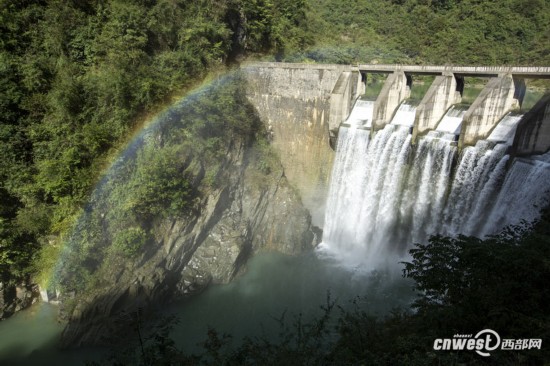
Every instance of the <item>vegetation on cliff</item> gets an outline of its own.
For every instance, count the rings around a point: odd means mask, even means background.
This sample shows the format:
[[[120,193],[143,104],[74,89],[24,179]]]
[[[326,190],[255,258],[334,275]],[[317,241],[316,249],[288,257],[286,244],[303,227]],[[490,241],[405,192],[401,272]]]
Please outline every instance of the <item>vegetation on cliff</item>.
[[[251,166],[258,176],[256,180],[263,190],[274,177],[270,174],[276,165],[266,148],[265,132],[252,106],[247,102],[244,88],[245,84],[239,72],[216,80],[202,90],[180,101],[163,113],[133,141],[129,148],[115,161],[92,194],[73,229],[66,239],[67,244],[60,259],[58,250],[51,248],[53,253],[42,253],[49,258],[63,261],[63,269],[54,274],[57,285],[61,285],[64,292],[96,290],[100,282],[115,268],[126,268],[133,262],[143,260],[142,255],[153,255],[160,247],[165,233],[158,233],[158,227],[165,220],[182,220],[186,222],[195,222],[202,211],[205,197],[213,190],[228,188],[230,176],[235,168],[234,161],[239,152],[247,151],[245,163]]]

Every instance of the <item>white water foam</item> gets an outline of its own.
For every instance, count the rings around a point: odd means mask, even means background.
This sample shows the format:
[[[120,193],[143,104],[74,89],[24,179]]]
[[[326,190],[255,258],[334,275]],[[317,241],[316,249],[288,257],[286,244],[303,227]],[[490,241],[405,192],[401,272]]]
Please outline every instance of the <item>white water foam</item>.
[[[502,119],[494,129],[490,135],[487,140],[491,141],[500,142],[504,143],[508,145],[512,145],[514,139],[517,126],[523,115],[514,115],[508,114]]]
[[[495,205],[489,213],[482,229],[481,234],[487,235],[495,232],[510,224],[517,225],[523,220],[529,222],[534,220],[539,217],[540,210],[550,204],[550,188],[549,184],[550,180],[550,153],[543,154],[545,155],[532,157],[528,159],[515,159],[508,173],[505,178],[504,183],[496,199]]]
[[[377,268],[387,263],[390,257],[402,255],[410,239],[419,240],[425,238],[426,234],[438,227],[445,200],[452,163],[456,149],[451,143],[453,135],[435,133],[422,138],[417,149],[412,148],[409,121],[414,121],[414,107],[402,107],[404,123],[400,123],[398,115],[382,130],[370,141],[370,131],[352,127],[340,129],[339,141],[334,165],[325,218],[323,241],[319,248],[322,253],[332,256],[351,267],[363,266],[369,269]],[[416,164],[410,164],[411,158]],[[430,185],[435,182],[435,189]]]
[[[460,134],[461,127],[463,118],[468,108],[464,107],[452,106],[446,114],[438,125],[436,131],[448,133],[456,135]]]
[[[351,126],[355,126],[367,128],[372,128],[372,117],[374,105],[374,101],[367,101],[358,99],[355,104],[350,115],[345,123]]]
[[[529,219],[536,217],[539,209],[528,203],[532,202],[541,207],[546,201],[550,179],[550,155],[528,159],[516,159],[511,169],[507,170],[509,157],[504,153],[513,139],[510,135],[519,117],[506,116],[503,127],[493,132],[494,141],[480,141],[473,147],[467,147],[463,150],[453,175],[451,170],[456,157],[455,136],[456,128],[442,128],[421,137],[415,147],[411,146],[410,124],[414,119],[415,107],[404,104],[389,125],[371,137],[370,131],[363,128],[363,123],[365,112],[372,118],[372,104],[360,104],[348,120],[349,128],[341,127],[328,198],[323,239],[318,252],[336,259],[345,266],[367,270],[379,268],[406,255],[406,250],[415,242],[425,242],[430,235],[439,233],[447,235],[467,234],[482,237],[522,218]],[[443,120],[461,119],[464,111],[451,109]]]
[[[395,114],[391,122],[391,124],[395,125],[399,125],[411,127],[413,126],[416,114],[417,107],[406,103],[402,103]]]

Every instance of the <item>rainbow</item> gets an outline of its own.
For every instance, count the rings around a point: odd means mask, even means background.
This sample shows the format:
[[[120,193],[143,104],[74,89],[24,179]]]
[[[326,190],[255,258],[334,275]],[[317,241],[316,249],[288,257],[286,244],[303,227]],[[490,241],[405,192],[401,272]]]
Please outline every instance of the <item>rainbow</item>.
[[[110,163],[99,176],[96,184],[85,206],[79,209],[68,231],[59,236],[57,246],[53,245],[48,246],[54,253],[53,260],[44,260],[45,265],[38,275],[38,282],[41,288],[41,292],[57,292],[68,268],[81,265],[73,260],[83,248],[87,239],[80,234],[84,233],[92,212],[97,209],[96,205],[109,188],[109,182],[116,180],[126,173],[127,165],[134,160],[138,151],[147,143],[148,139],[163,130],[170,129],[175,117],[185,117],[185,110],[194,104],[199,99],[234,78],[236,71],[229,71],[221,75],[208,75],[202,83],[174,101],[140,124],[112,158]],[[83,276],[84,282],[90,279]],[[89,252],[95,248],[86,248]],[[78,269],[72,269],[78,274]]]

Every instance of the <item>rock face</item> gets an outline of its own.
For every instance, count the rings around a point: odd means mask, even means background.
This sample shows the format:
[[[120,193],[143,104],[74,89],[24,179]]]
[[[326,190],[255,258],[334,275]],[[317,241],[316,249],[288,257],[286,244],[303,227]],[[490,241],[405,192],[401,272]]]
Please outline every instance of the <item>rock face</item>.
[[[38,286],[28,283],[20,283],[16,285],[5,285],[4,283],[0,283],[0,320],[8,317],[12,315],[16,312],[26,308],[37,302],[40,295],[38,290]]]
[[[331,108],[331,94],[340,76],[347,67],[334,65],[324,65],[286,64],[283,68],[279,63],[270,68],[269,62],[258,65],[253,64],[243,67],[249,86],[247,92],[249,100],[253,104],[272,135],[274,147],[277,151],[289,180],[299,191],[305,206],[310,210],[315,225],[322,226],[323,217],[334,153],[329,144],[329,123]]]
[[[242,144],[232,150],[223,166],[224,184],[212,189],[201,200],[196,211],[184,219],[165,220],[154,225],[154,238],[140,257],[133,261],[121,261],[112,265],[97,276],[101,281],[93,292],[78,296],[76,305],[67,316],[69,321],[62,338],[62,346],[74,346],[109,342],[105,337],[120,338],[121,321],[130,327],[133,315],[141,308],[160,307],[175,296],[188,296],[198,293],[209,283],[226,283],[241,272],[249,257],[260,250],[276,250],[292,255],[313,247],[315,234],[311,230],[309,212],[302,206],[299,196],[287,182],[281,164],[265,174],[252,167],[250,152]]]

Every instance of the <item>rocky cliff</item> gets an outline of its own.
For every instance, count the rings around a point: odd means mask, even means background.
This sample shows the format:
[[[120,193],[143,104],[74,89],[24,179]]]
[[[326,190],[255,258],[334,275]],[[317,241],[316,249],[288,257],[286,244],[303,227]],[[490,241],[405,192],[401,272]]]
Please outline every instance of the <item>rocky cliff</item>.
[[[175,298],[197,294],[210,283],[226,283],[243,271],[249,257],[262,250],[274,250],[289,254],[297,254],[313,248],[317,240],[311,228],[311,217],[302,204],[299,194],[288,182],[283,167],[269,145],[245,138],[233,138],[228,141],[225,152],[214,173],[192,159],[185,159],[185,172],[194,171],[189,177],[197,193],[192,207],[183,217],[155,219],[150,225],[150,238],[138,254],[130,258],[113,252],[111,243],[105,243],[107,255],[99,260],[100,264],[93,270],[93,279],[87,279],[87,288],[74,296],[67,289],[62,297],[62,309],[68,322],[62,338],[62,345],[71,347],[86,344],[101,344],[120,337],[118,332],[132,323],[132,315],[141,309],[161,308],[165,303]],[[97,220],[102,220],[109,215],[109,206],[97,203],[95,210],[104,210],[96,214]],[[67,264],[66,280],[73,283],[80,274],[79,266],[72,272]],[[79,265],[82,269],[93,261],[95,248]],[[73,252],[84,252],[83,245],[92,235],[79,236],[80,247]],[[206,184],[208,174],[215,183]]]
[[[0,281],[0,320],[8,317],[12,315],[16,312],[26,308],[38,301],[39,296],[38,286],[30,281],[26,281],[18,284],[5,284]]]

